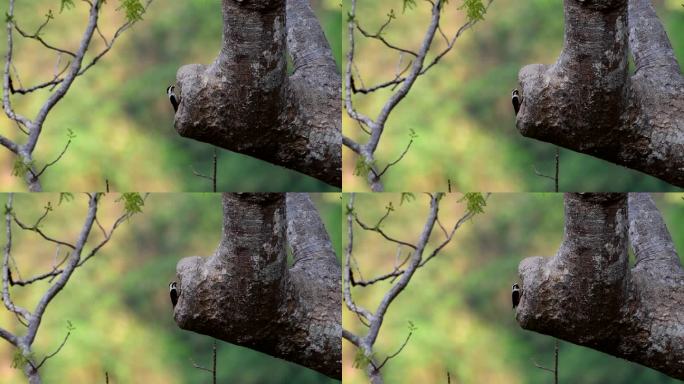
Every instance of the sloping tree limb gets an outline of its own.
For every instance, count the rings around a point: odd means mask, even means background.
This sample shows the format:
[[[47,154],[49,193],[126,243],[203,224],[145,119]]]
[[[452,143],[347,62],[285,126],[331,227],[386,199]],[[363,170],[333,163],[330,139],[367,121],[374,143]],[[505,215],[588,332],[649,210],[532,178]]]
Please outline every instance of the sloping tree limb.
[[[51,284],[41,296],[33,311],[29,311],[14,304],[11,299],[10,286],[15,284],[11,276],[10,262],[12,251],[12,226],[15,221],[15,214],[13,206],[13,194],[9,195],[5,211],[6,241],[3,254],[2,271],[2,290],[3,302],[7,310],[14,313],[26,328],[24,335],[15,334],[0,327],[0,336],[18,349],[15,361],[22,369],[30,384],[42,383],[39,368],[50,358],[57,354],[66,343],[71,332],[71,328],[56,351],[46,356],[38,363],[33,349],[33,345],[43,317],[50,303],[65,286],[68,282],[77,268],[100,250],[102,246],[108,242],[118,225],[133,214],[129,212],[124,213],[116,220],[109,233],[83,258],[82,254],[97,218],[97,210],[101,194],[88,194],[88,210],[79,234],[73,243],[73,248],[68,254],[64,268],[60,270],[55,270],[43,277],[20,281],[20,286],[29,285],[49,276],[55,277],[55,282]],[[59,243],[68,244],[65,240]],[[38,219],[41,221],[45,215]],[[25,230],[33,230],[29,228]]]
[[[176,265],[180,295],[173,317],[179,327],[259,351],[310,368],[335,379],[341,379],[341,332],[340,268],[325,227],[307,194],[254,194],[223,194],[223,237],[215,253],[207,258],[196,256],[184,258]],[[287,266],[286,248],[288,244],[293,248],[293,266]]]
[[[523,295],[517,310],[517,319],[522,328],[549,335],[641,364],[678,379],[684,379],[684,272],[667,228],[651,197],[644,194],[598,194],[567,194],[565,198],[565,231],[563,240],[557,254],[551,258],[535,257],[524,259],[519,266]],[[637,261],[631,269],[628,264],[628,244],[633,247]]]
[[[15,0],[9,0],[9,5],[6,17],[7,49],[3,74],[3,109],[8,118],[15,122],[20,130],[28,136],[24,143],[15,142],[0,133],[0,144],[12,152],[17,156],[14,171],[18,176],[23,176],[31,192],[41,191],[42,187],[39,178],[46,169],[63,157],[68,145],[55,161],[49,163],[38,172],[34,159],[34,153],[44,125],[48,115],[66,94],[77,77],[82,75],[110,50],[119,36],[139,19],[129,19],[117,30],[109,42],[103,37],[105,48],[94,56],[90,62],[84,66],[83,64],[95,31],[102,35],[99,31],[98,24],[99,16],[103,2],[102,0],[87,1],[89,8],[88,21],[80,40],[78,49],[73,52],[52,45],[45,42],[40,35],[41,30],[52,19],[50,15],[34,34],[28,34],[18,27],[14,12]],[[62,53],[71,56],[71,62],[63,71],[56,73],[53,79],[28,88],[15,88],[12,79],[11,70],[14,66],[14,32],[15,28],[22,37],[40,42],[46,49],[57,52],[60,59]],[[12,105],[11,94],[27,94],[48,87],[56,88],[43,103],[33,120],[15,112]],[[145,8],[150,4],[152,0],[147,0]],[[15,78],[19,80],[15,68]]]
[[[341,188],[340,75],[325,36],[307,0],[270,0],[258,2],[245,2],[233,0],[222,0],[223,22],[223,45],[216,60],[210,65],[192,64],[181,67],[177,73],[177,87],[181,102],[175,117],[175,127],[180,135],[247,155],[309,175],[329,184]],[[288,77],[286,56],[289,51],[294,63],[294,73]]]
[[[358,350],[355,364],[360,367],[364,367],[367,375],[371,383],[378,384],[383,383],[381,368],[391,359],[397,356],[406,346],[413,332],[413,328],[411,324],[407,337],[394,353],[387,356],[379,362],[374,348],[385,316],[391,304],[408,285],[416,271],[440,253],[443,248],[449,243],[460,226],[472,218],[479,211],[475,210],[469,210],[448,230],[439,224],[443,229],[444,238],[431,252],[425,251],[436,224],[439,222],[439,204],[444,195],[439,193],[430,195],[430,208],[421,233],[415,245],[409,243],[405,241],[392,241],[385,235],[380,233],[383,238],[400,246],[408,246],[412,249],[407,259],[395,265],[393,271],[378,278],[362,280],[358,284],[354,277],[352,267],[354,255],[354,224],[359,225],[361,229],[378,233],[377,226],[373,227],[366,226],[358,217],[354,209],[355,194],[351,195],[346,208],[347,224],[347,244],[345,252],[343,275],[343,294],[346,307],[359,318],[360,322],[369,330],[363,335],[358,335],[348,330],[343,330],[343,338],[353,344]],[[389,278],[397,278],[390,282],[390,286],[373,313],[355,302],[352,295],[352,286],[357,285],[366,286],[378,283]],[[387,213],[379,220],[380,224],[389,214],[390,208]],[[356,243],[357,254],[363,247]]]
[[[563,49],[556,63],[550,66],[538,64],[526,66],[520,70],[519,79],[523,95],[522,107],[517,118],[517,126],[521,135],[555,144],[649,174],[679,187],[684,187],[684,79],[665,31],[656,14],[650,0],[610,0],[592,1],[566,0],[564,4],[565,16],[565,32]],[[628,65],[628,55],[631,49],[637,71],[630,75]]]
[[[459,37],[481,19],[492,0],[487,1],[479,18],[471,18],[458,29],[449,39],[440,28],[440,24],[445,0],[430,1],[431,7],[431,17],[425,33],[417,50],[401,47],[394,43],[390,43],[381,35],[394,18],[392,11],[386,23],[381,26],[377,33],[371,34],[360,26],[356,10],[357,0],[351,0],[347,24],[347,31],[349,46],[346,58],[344,103],[348,116],[359,124],[360,128],[369,136],[368,140],[362,144],[347,136],[343,136],[343,144],[359,156],[359,164],[356,171],[360,174],[367,174],[368,183],[373,191],[383,191],[381,176],[391,167],[397,164],[408,151],[408,146],[396,161],[390,163],[380,171],[375,158],[375,154],[388,119],[393,110],[407,95],[418,78],[426,73],[444,57],[447,53],[451,51]],[[412,62],[403,70],[397,70],[394,79],[375,86],[357,88],[354,77],[355,63],[355,47],[356,41],[355,34],[357,30],[365,37],[378,40],[392,51],[400,53],[400,58],[405,54],[412,56]],[[375,119],[368,116],[358,111],[354,105],[353,94],[358,93],[367,94],[375,92],[388,87],[397,87],[386,100]],[[438,32],[445,39],[446,47],[439,51],[432,60],[426,60],[430,51],[434,40]]]

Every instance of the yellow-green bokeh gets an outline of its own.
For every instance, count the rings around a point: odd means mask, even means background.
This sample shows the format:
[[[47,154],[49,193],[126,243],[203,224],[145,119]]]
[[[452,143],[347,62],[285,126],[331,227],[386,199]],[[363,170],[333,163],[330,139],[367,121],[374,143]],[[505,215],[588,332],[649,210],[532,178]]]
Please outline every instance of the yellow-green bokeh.
[[[490,195],[484,213],[476,216],[457,231],[451,243],[435,258],[416,272],[408,285],[392,303],[384,319],[376,347],[377,357],[380,361],[397,350],[408,335],[410,321],[417,328],[404,350],[381,369],[386,383],[446,383],[446,371],[450,372],[452,383],[550,383],[553,378],[548,372],[535,368],[533,360],[545,366],[553,366],[553,338],[521,329],[515,320],[515,314],[511,307],[511,285],[518,281],[517,266],[522,259],[529,256],[553,256],[561,242],[563,233],[563,202],[561,194],[504,194]],[[674,383],[674,380],[647,368],[589,349],[561,342],[559,370],[561,383]],[[428,212],[428,197],[416,193],[416,200],[400,204],[400,194],[357,194],[354,210],[365,223],[372,226],[385,212],[384,208],[391,202],[395,209],[382,225],[382,229],[393,238],[415,243],[420,235]],[[354,256],[366,280],[392,271],[397,259],[397,245],[385,240],[375,232],[364,231],[354,226]],[[656,203],[662,213],[681,256],[684,246],[684,194],[655,195]],[[355,301],[373,312],[391,284],[387,281],[368,288],[357,287],[352,290]],[[440,221],[447,229],[464,214],[465,204],[458,202],[461,194],[448,194],[442,200],[439,210]],[[353,367],[355,349],[349,342],[343,341],[343,382],[353,384],[368,383],[364,372]],[[364,335],[367,330],[345,306],[343,310],[343,328]],[[436,226],[425,255],[445,238]],[[408,253],[404,247],[399,261]]]
[[[83,76],[76,79],[66,96],[53,110],[46,121],[34,157],[39,168],[59,155],[67,141],[68,128],[77,136],[62,159],[41,177],[44,191],[104,190],[107,179],[112,191],[211,191],[211,181],[193,175],[193,169],[208,176],[212,166],[213,146],[180,137],[173,128],[173,112],[165,92],[167,85],[174,83],[177,69],[186,64],[197,63],[212,63],[219,49],[222,30],[219,1],[194,0],[184,1],[153,1],[143,20],[122,35],[108,54]],[[310,177],[242,155],[219,149],[218,191],[325,191],[334,189]],[[56,17],[43,31],[42,37],[51,44],[72,50],[76,49],[87,20],[87,5],[77,0],[75,9],[59,11],[59,2],[55,0],[35,0],[16,3],[15,18],[22,29],[32,33],[44,19],[44,15],[51,9]],[[51,79],[58,56],[35,41],[18,38],[15,34],[14,60],[19,76],[13,75],[15,85],[31,86]],[[336,0],[316,0],[311,2],[330,42],[337,61],[341,60],[340,5]],[[22,180],[10,174],[16,157],[2,146],[0,150],[0,191],[20,191],[27,190]],[[101,31],[109,39],[124,20],[119,1],[109,1],[103,8],[100,18]],[[50,94],[47,89],[28,96],[13,95],[15,110],[31,118]],[[24,144],[26,138],[4,114],[0,117],[0,134]],[[86,58],[86,63],[103,48],[103,43],[97,35]],[[0,51],[6,51],[6,31],[3,27],[0,36]],[[64,55],[60,65],[64,65],[68,57]]]
[[[554,175],[555,146],[522,137],[517,130],[510,99],[511,89],[518,88],[517,73],[526,64],[555,62],[563,43],[563,10],[561,1],[535,0],[522,1],[494,0],[482,21],[462,34],[450,52],[424,76],[419,77],[407,96],[391,113],[375,156],[380,169],[398,158],[408,143],[411,129],[418,135],[406,156],[383,176],[386,191],[446,191],[450,179],[453,191],[554,191],[553,181],[535,175],[535,168],[546,175]],[[560,191],[673,191],[674,187],[649,176],[588,156],[562,149],[560,159]],[[430,8],[428,2],[416,2],[417,7],[401,12],[401,0],[381,1],[358,0],[357,19],[364,29],[373,34],[387,19],[387,14],[392,8],[396,17],[384,31],[383,37],[395,45],[417,51],[428,24]],[[355,71],[357,85],[371,86],[394,78],[400,55],[376,40],[365,39],[356,34]],[[684,9],[678,1],[654,0],[655,4],[680,63],[684,60]],[[363,177],[354,176],[357,155],[345,148],[343,152],[344,191],[364,191],[369,189]],[[387,89],[372,95],[356,95],[354,101],[359,111],[375,118],[392,91]],[[447,35],[456,31],[465,21],[465,12],[458,9],[463,1],[451,1],[444,9],[440,26]],[[357,124],[343,112],[343,133],[363,144],[369,139]],[[431,61],[445,44],[439,34],[426,61]],[[343,38],[344,52],[348,50],[346,27]],[[407,65],[411,57],[405,54],[400,69]]]
[[[122,224],[110,241],[98,254],[75,272],[65,287],[50,304],[44,316],[37,337],[34,350],[39,359],[55,350],[67,333],[67,321],[71,322],[75,328],[64,348],[40,369],[45,383],[103,383],[107,371],[112,383],[195,383],[210,382],[209,373],[194,368],[190,359],[206,367],[211,365],[211,338],[182,330],[174,324],[167,284],[175,278],[175,265],[182,257],[195,255],[210,256],[217,246],[221,235],[221,195],[196,193],[192,194],[151,194],[146,200],[143,211]],[[306,368],[241,347],[218,342],[218,382],[245,383],[330,383],[335,381]],[[24,222],[33,223],[49,201],[54,209],[40,228],[54,238],[74,240],[83,222],[87,204],[86,195],[76,194],[74,201],[58,204],[59,196],[55,194],[16,194],[14,198],[14,210]],[[49,271],[56,257],[60,261],[67,249],[58,249],[32,232],[18,230],[13,226],[13,256],[23,278]],[[313,194],[313,199],[331,236],[336,251],[339,256],[341,215],[339,194]],[[17,384],[27,382],[21,371],[10,367],[14,349],[4,340],[0,339],[0,383]],[[32,310],[40,296],[50,284],[46,281],[27,287],[11,287],[12,297],[16,303]],[[116,194],[107,194],[101,201],[98,216],[101,224],[107,229],[124,209]],[[25,330],[3,306],[0,312],[0,327],[22,334]],[[91,234],[88,250],[102,238],[97,228]],[[5,246],[5,226],[2,215],[0,245]],[[0,202],[4,208],[7,194],[0,194]]]

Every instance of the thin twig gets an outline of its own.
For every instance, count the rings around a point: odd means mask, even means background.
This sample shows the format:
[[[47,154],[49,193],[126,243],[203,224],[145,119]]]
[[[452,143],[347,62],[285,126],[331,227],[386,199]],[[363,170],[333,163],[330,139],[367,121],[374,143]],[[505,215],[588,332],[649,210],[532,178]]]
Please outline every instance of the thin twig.
[[[64,339],[58,348],[52,353],[44,357],[41,361],[35,368],[35,370],[38,370],[48,359],[53,357],[58,353],[59,353],[66,343],[72,331],[68,331]]]
[[[446,54],[452,50],[456,42],[461,35],[475,24],[478,20],[469,20],[461,26],[451,38],[447,37],[440,26],[442,11],[444,0],[428,1],[432,6],[430,22],[424,34],[418,50],[409,49],[389,42],[382,34],[394,17],[393,13],[389,14],[387,20],[376,33],[370,33],[359,24],[356,12],[356,0],[351,0],[351,6],[348,16],[347,29],[348,41],[347,64],[344,76],[345,86],[344,102],[346,111],[351,119],[357,121],[363,132],[370,132],[370,136],[365,144],[360,143],[349,137],[343,135],[343,145],[355,152],[369,169],[367,176],[368,182],[372,190],[378,192],[384,190],[381,178],[390,168],[402,160],[410,148],[412,141],[407,146],[397,160],[391,162],[379,171],[375,167],[375,154],[385,126],[391,113],[399,103],[403,100],[419,77],[425,74],[443,58]],[[355,58],[355,35],[357,31],[365,38],[379,41],[386,47],[395,52],[399,52],[399,62],[394,78],[378,85],[369,87],[363,86],[357,87],[354,80]],[[367,94],[392,86],[391,94],[380,110],[375,120],[357,111],[352,100],[352,95],[358,93]],[[432,44],[438,33],[445,41],[447,46],[436,54],[431,61],[427,62],[427,56],[431,49]],[[399,70],[404,54],[412,56],[413,60],[403,70]],[[488,0],[485,11],[489,8],[492,0]],[[356,77],[362,79],[357,70]]]

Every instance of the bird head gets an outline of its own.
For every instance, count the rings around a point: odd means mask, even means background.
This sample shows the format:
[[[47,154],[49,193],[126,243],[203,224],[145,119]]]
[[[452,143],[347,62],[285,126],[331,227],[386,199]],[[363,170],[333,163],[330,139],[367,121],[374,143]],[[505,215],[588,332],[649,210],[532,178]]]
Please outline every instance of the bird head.
[[[177,283],[175,282],[171,282],[169,285],[169,290],[173,290],[177,289]]]
[[[519,285],[516,283],[512,285],[512,289],[515,290],[515,289],[519,289]]]
[[[517,89],[513,89],[512,92],[512,96],[519,96],[519,91]]]
[[[175,87],[176,86],[172,85],[168,87],[166,91],[167,95],[170,95],[174,93],[175,91]]]

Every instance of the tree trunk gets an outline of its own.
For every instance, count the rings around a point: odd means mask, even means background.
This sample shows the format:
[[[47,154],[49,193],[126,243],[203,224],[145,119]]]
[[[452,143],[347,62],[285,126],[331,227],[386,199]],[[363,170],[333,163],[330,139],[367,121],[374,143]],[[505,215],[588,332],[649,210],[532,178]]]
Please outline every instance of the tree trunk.
[[[517,119],[517,126],[522,135],[555,144],[649,174],[679,187],[684,187],[684,80],[666,34],[649,0],[599,0],[593,1],[565,0],[565,35],[563,49],[557,62],[550,66],[538,64],[525,66],[518,74],[523,96],[523,103]],[[628,69],[628,44],[634,57],[636,72],[630,76]]]
[[[182,259],[176,267],[181,294],[173,316],[180,327],[263,352],[276,357],[302,365],[337,379],[341,379],[341,330],[340,267],[323,224],[308,196],[304,194],[289,194],[286,201],[286,194],[223,194],[224,225],[222,239],[214,255],[207,258],[196,256]],[[293,247],[294,264],[287,268],[286,241]]]
[[[646,194],[630,194],[629,198],[624,194],[567,194],[565,201],[565,234],[558,253],[552,258],[534,257],[523,260],[519,266],[523,294],[517,312],[517,319],[522,328],[553,336],[647,366],[679,379],[684,378],[684,272],[664,222],[650,196]],[[630,242],[636,254],[636,265],[630,269],[628,263],[628,248]]]
[[[319,24],[307,0],[277,0],[249,2],[235,0],[223,0],[223,46],[216,60],[210,65],[193,64],[181,67],[177,73],[177,93],[181,100],[175,121],[175,126],[180,135],[264,160],[309,175],[341,189],[341,118],[340,93],[341,79],[331,51]],[[294,74],[287,76],[287,52],[288,48],[294,63]]]

